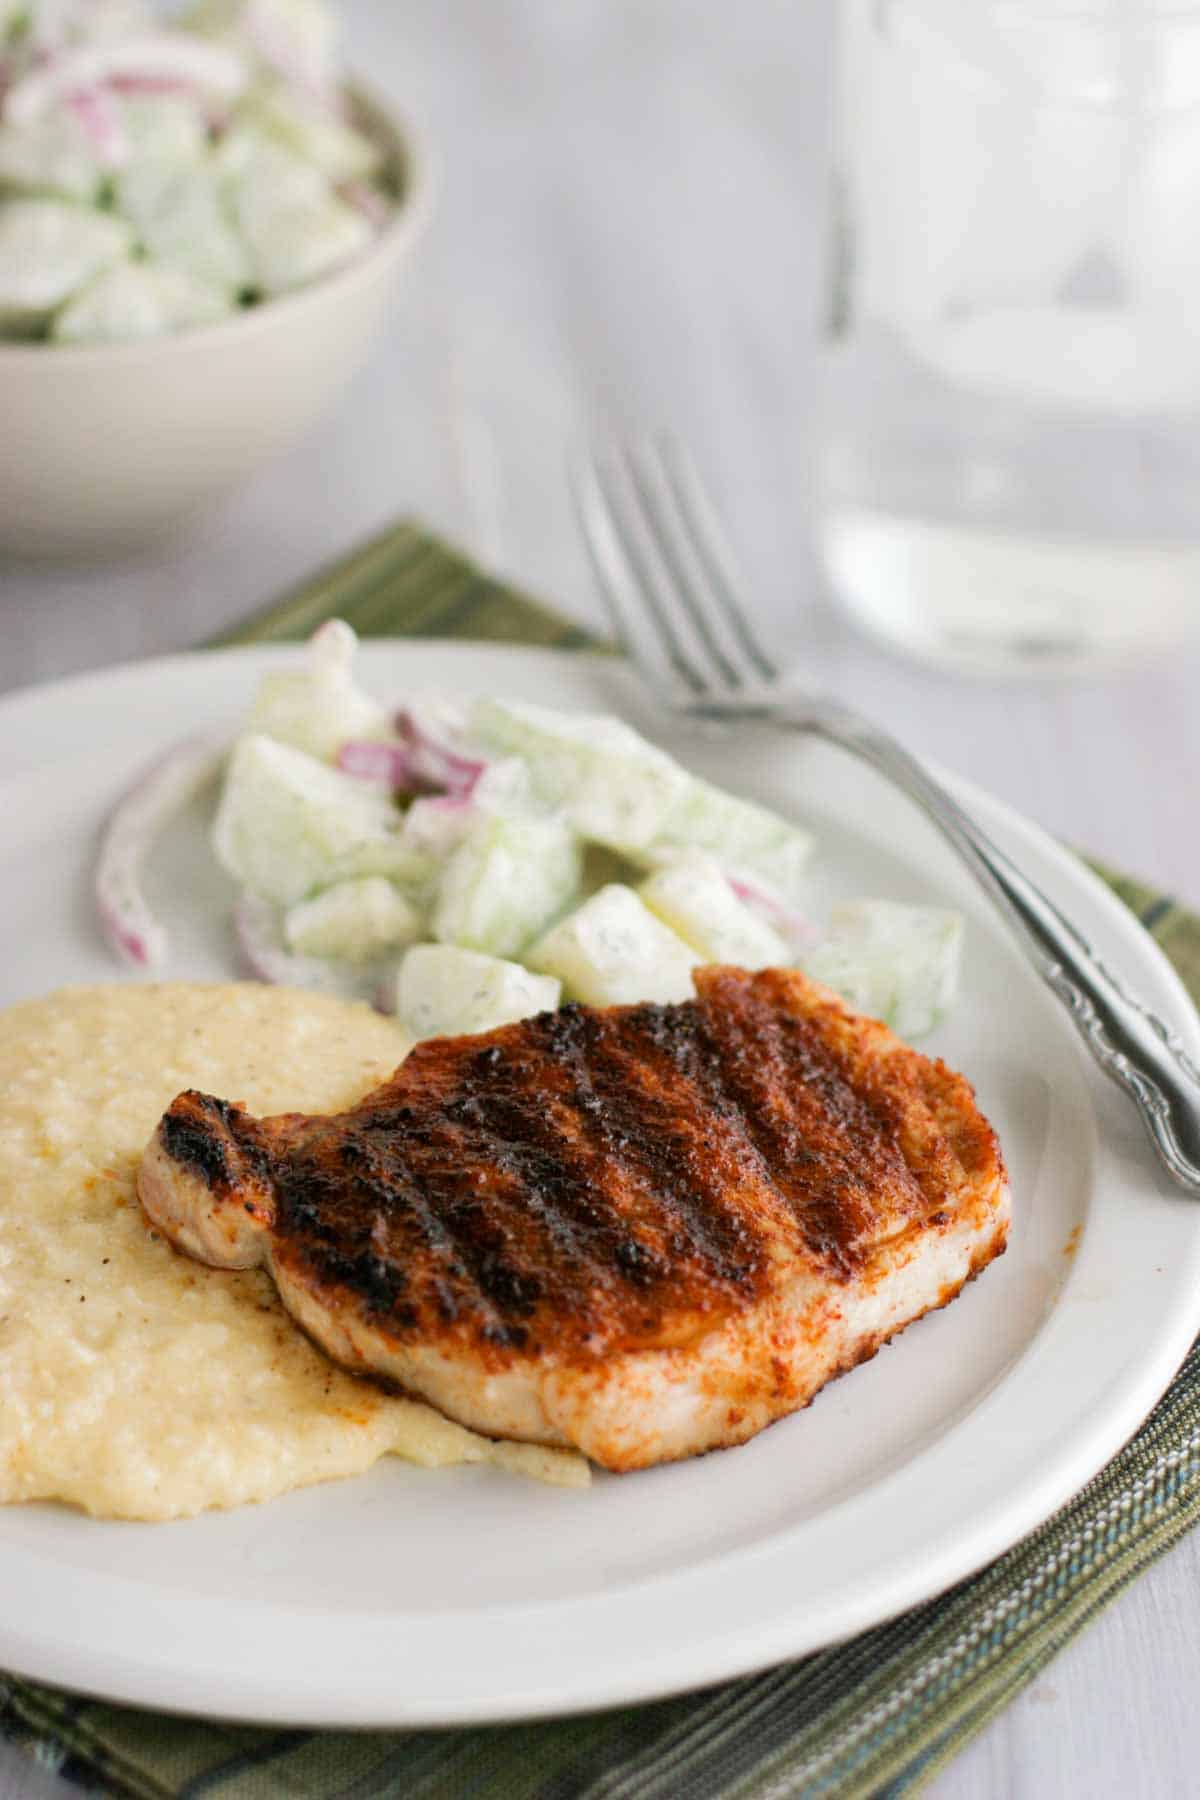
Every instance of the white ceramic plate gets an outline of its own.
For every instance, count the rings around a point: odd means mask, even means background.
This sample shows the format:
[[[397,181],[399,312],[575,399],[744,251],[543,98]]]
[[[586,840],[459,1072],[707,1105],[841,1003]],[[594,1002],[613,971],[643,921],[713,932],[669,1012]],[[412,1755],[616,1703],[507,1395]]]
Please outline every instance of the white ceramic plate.
[[[366,1477],[226,1514],[157,1527],[93,1522],[63,1508],[37,1505],[0,1511],[0,1666],[115,1699],[216,1716],[311,1724],[418,1725],[530,1717],[651,1697],[746,1671],[830,1643],[925,1599],[1004,1549],[1065,1501],[1128,1437],[1165,1386],[1200,1324],[1200,1208],[1165,1189],[1125,1102],[1092,1074],[1070,1028],[930,830],[897,796],[835,751],[770,734],[681,742],[665,718],[649,718],[628,673],[603,661],[513,649],[406,643],[371,645],[362,653],[366,681],[384,697],[439,686],[623,711],[704,771],[813,823],[822,842],[812,904],[860,893],[955,902],[969,914],[965,988],[953,1020],[926,1046],[969,1072],[1010,1159],[1016,1205],[1012,1249],[950,1309],[924,1321],[801,1413],[733,1452],[563,1493],[476,1468],[428,1474],[391,1460]],[[275,649],[172,658],[16,695],[0,706],[0,906],[5,1001],[77,980],[121,978],[97,939],[88,904],[88,865],[102,812],[147,758],[185,731],[233,723],[262,671],[293,654]],[[1111,895],[1034,827],[973,792],[977,814],[1198,1051],[1197,1017],[1167,963]],[[170,976],[229,975],[227,891],[206,856],[199,813],[164,840],[149,885],[175,937]]]

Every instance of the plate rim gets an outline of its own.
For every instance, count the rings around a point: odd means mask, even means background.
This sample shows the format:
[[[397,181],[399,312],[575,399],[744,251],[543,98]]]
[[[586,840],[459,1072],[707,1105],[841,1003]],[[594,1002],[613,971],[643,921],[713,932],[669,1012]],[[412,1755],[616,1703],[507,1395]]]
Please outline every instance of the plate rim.
[[[216,1690],[182,1695],[163,1666],[120,1659],[89,1675],[89,1652],[62,1654],[61,1643],[44,1652],[37,1632],[24,1634],[0,1620],[0,1659],[11,1668],[18,1662],[26,1678],[51,1681],[119,1703],[163,1708],[184,1715],[286,1725],[393,1728],[421,1725],[458,1725],[540,1718],[657,1698],[742,1675],[844,1639],[918,1604],[980,1568],[1029,1533],[1070,1499],[1121,1447],[1165,1390],[1200,1326],[1200,1288],[1189,1313],[1179,1305],[1115,1411],[1090,1433],[1087,1454],[1077,1452],[1069,1474],[1057,1467],[1019,1503],[1014,1496],[961,1545],[943,1547],[933,1579],[926,1570],[892,1582],[889,1601],[881,1607],[867,1597],[847,1610],[841,1627],[815,1641],[796,1642],[795,1619],[784,1607],[769,1629],[755,1627],[754,1646],[725,1636],[708,1659],[694,1655],[672,1674],[647,1686],[645,1677],[627,1673],[602,1684],[590,1677],[585,1695],[569,1685],[535,1695],[507,1696],[497,1690],[450,1710],[390,1703],[381,1711],[368,1705],[321,1707],[321,1696],[285,1683],[292,1693],[243,1701],[244,1685],[213,1704]],[[959,777],[947,778],[957,796],[1050,863],[1070,888],[1081,888],[1120,938],[1153,968],[1170,997],[1174,1023],[1200,1045],[1200,1016],[1176,970],[1133,914],[1085,863],[1018,810]],[[303,654],[300,644],[268,642],[127,662],[18,689],[0,698],[0,735],[30,706],[59,703],[88,688],[102,688],[118,677],[166,678],[203,660],[259,661]],[[362,655],[430,652],[437,656],[505,658],[578,664],[589,660],[587,652],[451,639],[366,639]],[[691,1569],[640,1579],[605,1599],[619,1605],[630,1588],[662,1587],[690,1579]],[[525,1609],[503,1608],[504,1615],[543,1623],[562,1602]],[[743,1558],[772,1551],[770,1542],[730,1553]],[[1192,1236],[1192,1255],[1200,1261],[1200,1221]],[[867,1498],[890,1484],[887,1476],[866,1489]],[[391,1613],[392,1628],[413,1613]]]

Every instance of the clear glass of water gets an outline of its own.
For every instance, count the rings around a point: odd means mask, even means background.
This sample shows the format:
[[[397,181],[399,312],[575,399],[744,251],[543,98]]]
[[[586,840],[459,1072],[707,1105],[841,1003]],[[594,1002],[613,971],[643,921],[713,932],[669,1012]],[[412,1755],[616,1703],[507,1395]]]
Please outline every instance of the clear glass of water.
[[[854,619],[893,645],[940,663],[986,670],[1059,671],[1174,645],[1200,629],[1200,5],[1143,0],[841,0],[840,89],[820,464],[820,546],[831,585]]]

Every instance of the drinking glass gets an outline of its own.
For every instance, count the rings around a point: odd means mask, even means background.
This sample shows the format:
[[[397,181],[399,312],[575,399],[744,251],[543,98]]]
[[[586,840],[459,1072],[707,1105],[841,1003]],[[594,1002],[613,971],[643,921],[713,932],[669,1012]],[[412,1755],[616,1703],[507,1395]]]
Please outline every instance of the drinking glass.
[[[987,670],[1062,670],[1176,644],[1200,624],[1200,7],[1157,0],[842,0],[832,253],[823,377],[819,531],[829,582],[854,619],[893,645],[941,663]]]

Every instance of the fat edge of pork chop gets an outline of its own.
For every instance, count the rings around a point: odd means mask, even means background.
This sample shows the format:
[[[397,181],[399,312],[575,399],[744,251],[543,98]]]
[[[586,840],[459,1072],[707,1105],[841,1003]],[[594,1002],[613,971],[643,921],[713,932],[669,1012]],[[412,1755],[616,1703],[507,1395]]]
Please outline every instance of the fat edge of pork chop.
[[[576,1446],[602,1466],[621,1472],[744,1441],[775,1419],[806,1405],[829,1379],[864,1360],[921,1314],[945,1304],[1006,1245],[1011,1204],[1001,1151],[966,1082],[795,971],[697,970],[697,999],[673,1006],[571,1007],[483,1035],[420,1043],[390,1079],[345,1115],[256,1120],[231,1103],[189,1091],[171,1104],[143,1157],[138,1188],[146,1212],[178,1248],[216,1267],[267,1266],[289,1313],[332,1357],[354,1371],[382,1376],[485,1434]]]

